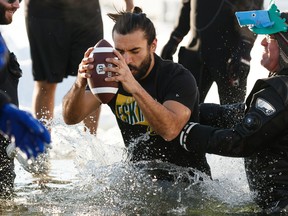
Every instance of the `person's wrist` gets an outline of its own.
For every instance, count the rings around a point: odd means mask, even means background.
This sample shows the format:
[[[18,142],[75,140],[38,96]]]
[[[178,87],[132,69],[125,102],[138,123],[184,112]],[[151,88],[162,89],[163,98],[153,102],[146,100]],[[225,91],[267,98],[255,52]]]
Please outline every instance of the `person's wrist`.
[[[131,1],[126,1],[126,11],[129,12],[133,12],[134,6],[134,4],[132,3],[129,2]]]
[[[190,122],[183,128],[183,129],[180,134],[180,144],[186,151],[190,151],[187,145],[189,143],[188,138],[190,132],[193,128],[194,127],[200,123]]]
[[[75,80],[74,87],[75,87],[79,89],[85,89],[87,85],[87,80],[82,78],[77,77],[76,82]]]
[[[170,39],[170,43],[176,45],[174,46],[178,46],[178,45],[182,40],[182,38],[180,38],[174,35],[171,35]]]
[[[2,106],[1,111],[6,114],[10,113],[14,113],[14,112],[19,110],[17,106],[13,104],[9,103],[6,103]],[[2,114],[1,112],[0,116]]]
[[[178,37],[172,35],[171,38],[176,42],[174,43],[179,44],[182,40],[182,38],[178,38]]]

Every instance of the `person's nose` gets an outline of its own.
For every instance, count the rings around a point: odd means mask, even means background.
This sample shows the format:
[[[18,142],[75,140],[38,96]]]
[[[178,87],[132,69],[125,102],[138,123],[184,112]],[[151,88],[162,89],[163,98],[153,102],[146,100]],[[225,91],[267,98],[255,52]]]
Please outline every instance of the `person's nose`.
[[[267,46],[268,44],[267,37],[264,37],[261,42],[262,47],[263,46]]]
[[[124,53],[123,56],[125,60],[125,61],[127,64],[131,63],[132,60],[130,59],[132,59],[130,54],[128,53]]]

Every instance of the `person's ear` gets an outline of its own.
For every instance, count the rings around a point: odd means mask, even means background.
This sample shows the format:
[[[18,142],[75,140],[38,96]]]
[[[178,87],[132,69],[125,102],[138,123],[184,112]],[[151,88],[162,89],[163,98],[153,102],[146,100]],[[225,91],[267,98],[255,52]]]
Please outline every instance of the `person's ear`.
[[[157,39],[155,38],[152,43],[151,46],[152,51],[155,52],[157,45]]]

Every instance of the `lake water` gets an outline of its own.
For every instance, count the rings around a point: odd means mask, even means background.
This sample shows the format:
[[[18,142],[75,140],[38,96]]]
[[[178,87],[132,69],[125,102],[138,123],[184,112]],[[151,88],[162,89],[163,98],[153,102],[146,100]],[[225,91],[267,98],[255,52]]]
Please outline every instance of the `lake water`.
[[[252,201],[253,195],[249,191],[242,159],[235,159],[207,154],[208,161],[211,166],[214,181],[207,179],[202,182],[196,180],[185,183],[176,180],[187,175],[188,169],[181,169],[172,166],[166,167],[175,176],[176,182],[151,181],[143,171],[125,162],[125,151],[123,142],[115,120],[109,109],[104,105],[102,110],[99,128],[97,136],[93,136],[83,131],[83,124],[68,126],[64,124],[61,114],[61,99],[71,86],[75,78],[70,77],[58,86],[52,134],[52,148],[49,153],[51,169],[48,176],[44,178],[35,176],[25,171],[16,160],[16,171],[17,175],[15,183],[16,195],[15,199],[11,201],[0,201],[0,215],[115,215],[238,215],[255,215],[258,209]],[[31,73],[31,62],[23,15],[23,8],[15,16],[14,23],[2,29],[11,50],[15,52],[20,62],[24,74],[20,82],[19,88],[20,108],[30,111],[31,107],[33,84]],[[159,44],[158,53],[166,42],[174,24],[169,17],[159,19],[155,15],[155,6],[151,12],[157,28]],[[257,78],[267,76],[267,72],[258,64],[260,51],[260,47],[255,47],[253,51],[252,72],[249,76],[248,87],[249,91]],[[105,16],[106,9],[111,9],[111,2],[117,3],[112,1],[103,1],[103,17],[106,25],[105,38],[111,41],[110,34],[111,25]],[[206,102],[219,102],[215,84],[207,97]],[[172,2],[176,7],[171,14],[176,14],[177,0],[167,0],[170,11]],[[139,0],[139,4],[149,8],[153,2],[148,0],[144,2]],[[165,1],[158,1],[157,7]],[[188,38],[181,43],[186,45]],[[163,23],[163,19],[169,20]],[[142,166],[146,166],[145,162]]]
[[[146,163],[140,164],[144,169],[140,170],[125,161],[125,152],[118,128],[110,125],[115,120],[107,116],[107,124],[100,128],[97,137],[91,135],[83,131],[83,125],[69,126],[63,124],[60,112],[56,112],[58,117],[55,118],[52,134],[53,141],[50,156],[51,169],[48,177],[38,177],[26,172],[16,160],[16,170],[17,176],[15,184],[16,188],[16,198],[12,201],[0,202],[0,215],[113,215],[158,215],[162,214],[175,215],[234,215],[253,214],[257,209],[251,200],[251,195],[247,184],[243,166],[242,159],[231,159],[208,155],[209,162],[212,166],[214,182],[207,178],[204,182],[194,179],[186,183],[176,180],[187,176],[189,169],[170,166],[164,166],[175,176],[176,182],[153,181],[144,173]]]

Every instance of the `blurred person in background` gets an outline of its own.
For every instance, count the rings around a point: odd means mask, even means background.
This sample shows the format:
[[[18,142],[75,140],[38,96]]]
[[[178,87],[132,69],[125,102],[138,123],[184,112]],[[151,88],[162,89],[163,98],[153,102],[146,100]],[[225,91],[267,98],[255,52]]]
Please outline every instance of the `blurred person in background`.
[[[27,35],[29,40],[32,63],[32,70],[34,81],[34,86],[32,108],[35,117],[43,122],[50,131],[53,118],[55,97],[57,84],[62,82],[64,78],[77,75],[78,67],[84,53],[88,47],[94,46],[97,42],[103,38],[103,25],[100,5],[98,0],[93,1],[77,0],[25,0],[26,11],[25,11]],[[26,170],[31,171],[35,174],[47,174],[49,170],[49,159],[47,154],[43,154],[34,162],[33,166],[29,166]],[[88,129],[90,133],[96,135],[101,107],[95,110],[83,120],[85,125],[84,130]],[[125,0],[127,10],[132,10],[134,6],[132,0]]]
[[[20,68],[15,55],[9,51],[0,33],[0,129],[1,133],[0,138],[0,198],[11,198],[13,194],[14,188],[15,173],[14,170],[14,156],[8,153],[8,147],[10,147],[10,153],[14,151],[15,147],[19,148],[26,154],[28,158],[35,157],[40,153],[45,153],[46,144],[51,143],[49,132],[42,124],[32,117],[32,115],[24,111],[18,110],[18,85],[19,79],[22,75],[22,71]],[[7,25],[12,22],[14,13],[19,9],[20,0],[0,0],[0,25]]]
[[[42,120],[49,128],[53,119],[55,95],[57,84],[62,82],[65,77],[77,75],[78,65],[82,58],[83,54],[87,48],[95,45],[99,40],[103,38],[103,25],[100,5],[98,0],[93,1],[75,0],[25,0],[26,12],[26,25],[28,37],[30,45],[33,77],[35,82],[34,87],[32,107],[35,118]],[[85,125],[91,134],[96,134],[99,120],[100,107],[83,120]],[[133,0],[125,0],[127,10],[131,11],[134,7]]]
[[[99,1],[65,0],[25,0],[26,13],[25,11],[27,33],[29,41],[32,63],[32,69],[34,81],[34,89],[33,94],[32,109],[35,117],[39,119],[51,129],[51,125],[54,113],[54,103],[57,84],[62,82],[65,77],[77,75],[78,64],[82,57],[82,53],[89,47],[95,45],[99,40],[103,38],[103,26]],[[99,108],[85,120],[92,135],[96,133],[100,110]]]
[[[245,101],[247,78],[250,68],[250,52],[253,46],[256,36],[246,28],[241,28],[238,24],[235,14],[236,11],[251,10],[262,9],[264,0],[183,0],[181,11],[177,25],[170,35],[170,38],[163,48],[161,55],[162,58],[172,60],[179,44],[189,32],[193,35],[188,47],[180,47],[178,55],[178,62],[191,71],[197,82],[200,94],[200,103],[203,103],[214,81],[217,85],[221,104],[228,104]]]
[[[245,168],[248,182],[255,201],[266,216],[266,213],[273,215],[286,215],[288,208],[288,149],[287,145],[288,133],[287,127],[288,123],[288,45],[287,47],[288,36],[288,32],[280,32],[267,35],[261,41],[261,45],[264,47],[260,64],[270,71],[269,77],[257,80],[245,103],[246,109],[244,113],[245,106],[235,105],[201,104],[200,109],[200,124],[189,122],[181,133],[180,144],[188,151],[203,153],[204,152],[231,157],[244,157]],[[282,13],[281,17],[285,19],[288,27],[288,13]]]

